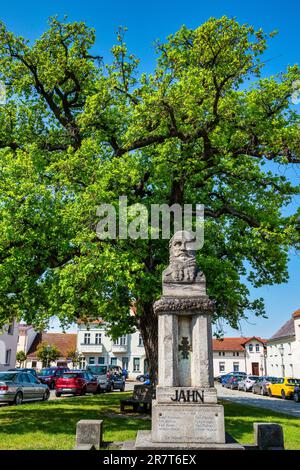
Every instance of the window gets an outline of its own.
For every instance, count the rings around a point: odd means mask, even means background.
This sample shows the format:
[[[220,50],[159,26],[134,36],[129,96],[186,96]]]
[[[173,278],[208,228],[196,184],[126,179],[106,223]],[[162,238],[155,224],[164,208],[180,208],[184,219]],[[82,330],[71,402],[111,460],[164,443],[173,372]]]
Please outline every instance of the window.
[[[219,372],[225,372],[225,362],[219,362]]]
[[[234,362],[233,365],[233,371],[235,372],[239,372],[239,363],[238,362]]]
[[[219,352],[219,356],[225,356],[225,352]]]
[[[253,344],[249,344],[249,352],[253,352]]]
[[[104,365],[105,361],[105,358],[103,357],[98,357],[98,364],[100,365]]]
[[[138,346],[142,347],[143,345],[143,340],[141,334],[139,334],[138,345]]]
[[[256,352],[259,352],[260,351],[260,347],[259,344],[256,344],[255,347]]]
[[[14,329],[14,323],[12,322],[13,323],[9,324],[7,332],[7,334],[12,335],[13,335]]]
[[[85,333],[84,336],[84,344],[90,344],[90,335],[91,337],[90,333]]]
[[[128,336],[124,335],[120,337],[116,340],[114,342],[115,345],[124,346],[127,344],[127,337]]]
[[[5,363],[6,365],[10,365],[11,355],[11,349],[7,349],[9,350],[6,350],[6,354]]]
[[[112,366],[116,366],[117,364],[117,358],[115,357],[111,357],[111,361],[110,362]]]
[[[25,383],[30,383],[29,374],[25,373],[21,374],[20,375],[19,381]]]
[[[85,369],[86,365],[86,361],[85,357],[81,356],[79,360],[79,368],[81,369]]]
[[[239,356],[239,352],[233,352],[233,356]]]
[[[38,384],[40,383],[38,379],[31,374],[28,374],[29,379],[32,384]]]
[[[32,368],[36,368],[37,366],[37,361],[32,361],[32,365],[31,363]]]
[[[89,362],[88,360],[89,364],[93,365],[94,363],[95,365],[95,357],[89,357]]]
[[[122,368],[128,370],[128,366],[129,362],[128,357],[122,357]]]
[[[96,333],[95,336],[95,343],[96,345],[100,345],[101,343],[101,333]]]
[[[140,370],[140,358],[133,358],[133,371],[135,372],[139,372]]]

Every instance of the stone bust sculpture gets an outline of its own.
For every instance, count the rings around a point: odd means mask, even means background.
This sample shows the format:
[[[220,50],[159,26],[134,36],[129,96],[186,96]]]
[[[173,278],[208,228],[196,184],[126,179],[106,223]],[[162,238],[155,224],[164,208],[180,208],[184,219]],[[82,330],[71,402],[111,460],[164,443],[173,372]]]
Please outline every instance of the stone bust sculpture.
[[[174,234],[169,243],[170,255],[170,260],[169,265],[163,273],[163,283],[192,283],[199,280],[204,276],[197,267],[195,253],[195,245],[196,239],[194,233],[187,231],[179,231]]]

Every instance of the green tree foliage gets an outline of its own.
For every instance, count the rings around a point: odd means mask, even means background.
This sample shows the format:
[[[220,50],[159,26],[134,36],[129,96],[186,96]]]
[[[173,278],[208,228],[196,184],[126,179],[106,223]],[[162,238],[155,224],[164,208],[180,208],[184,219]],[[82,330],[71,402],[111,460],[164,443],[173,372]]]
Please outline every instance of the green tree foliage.
[[[155,368],[157,345],[157,320],[153,313],[152,303],[161,293],[161,273],[168,263],[168,242],[164,240],[99,240],[95,235],[96,209],[101,202],[113,203],[118,211],[119,195],[128,196],[128,204],[201,203],[205,205],[205,245],[198,253],[198,263],[206,274],[208,293],[216,304],[214,319],[223,318],[236,327],[248,310],[264,316],[263,299],[250,300],[246,279],[254,286],[286,282],[289,249],[299,246],[299,212],[287,217],[283,210],[300,191],[275,169],[300,163],[299,117],[291,103],[294,82],[300,78],[299,66],[291,66],[277,76],[262,78],[263,56],[269,37],[262,31],[223,16],[219,19],[212,18],[195,30],[183,27],[163,43],[157,43],[157,65],[152,74],[138,74],[138,59],[127,51],[122,28],[118,31],[117,45],[112,48],[113,60],[107,64],[92,51],[96,33],[82,22],[68,23],[51,18],[48,30],[34,44],[14,35],[2,24],[0,30],[0,75],[6,84],[8,100],[0,109],[0,317],[3,324],[16,314],[41,330],[53,315],[57,315],[63,327],[78,319],[103,317],[114,338],[136,326],[140,328],[150,362]],[[130,315],[128,306],[135,300],[137,315]]]
[[[23,351],[18,351],[16,354],[16,360],[19,364],[20,367],[22,367],[23,363],[26,361],[27,357],[26,353]]]
[[[55,362],[61,355],[61,354],[56,345],[50,345],[45,343],[41,343],[37,350],[37,355],[38,359],[42,362],[42,366],[45,367],[50,366],[51,362]]]
[[[79,363],[81,355],[80,354],[76,349],[74,349],[67,352],[67,358],[71,360],[73,365],[76,367]]]

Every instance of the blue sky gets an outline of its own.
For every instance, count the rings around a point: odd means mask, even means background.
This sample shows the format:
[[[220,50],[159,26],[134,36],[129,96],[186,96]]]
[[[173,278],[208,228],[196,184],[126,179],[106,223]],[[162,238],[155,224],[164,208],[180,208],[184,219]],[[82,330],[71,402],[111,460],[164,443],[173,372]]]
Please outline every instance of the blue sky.
[[[212,16],[219,17],[223,15],[237,18],[239,22],[251,24],[257,28],[262,27],[267,33],[277,29],[280,33],[270,41],[270,45],[264,56],[266,62],[264,76],[284,71],[287,65],[300,62],[300,30],[299,26],[300,10],[300,2],[295,0],[278,1],[272,0],[244,2],[235,0],[215,0],[211,2],[196,0],[159,0],[144,2],[140,0],[115,0],[111,2],[101,0],[37,1],[33,0],[21,1],[12,0],[1,4],[1,18],[12,31],[30,39],[35,39],[47,28],[47,17],[58,14],[61,19],[66,14],[70,20],[83,20],[96,29],[97,39],[94,50],[106,59],[110,57],[109,51],[115,40],[115,32],[119,26],[126,26],[128,30],[126,40],[130,50],[141,59],[141,70],[149,72],[153,69],[155,62],[153,43],[156,39],[164,40],[168,35],[179,29],[183,23],[190,28],[195,28]],[[241,322],[242,332],[245,336],[256,335],[268,338],[290,317],[291,313],[300,307],[300,256],[293,253],[289,264],[290,282],[279,286],[268,286],[258,289],[250,289],[253,297],[261,296],[265,299],[266,309],[269,319],[260,319],[249,315],[249,320]],[[299,184],[300,168],[291,167],[285,173],[293,182]],[[238,336],[239,332],[225,326],[225,335]],[[58,330],[58,324],[54,320],[53,331]],[[298,203],[295,199],[293,207]]]

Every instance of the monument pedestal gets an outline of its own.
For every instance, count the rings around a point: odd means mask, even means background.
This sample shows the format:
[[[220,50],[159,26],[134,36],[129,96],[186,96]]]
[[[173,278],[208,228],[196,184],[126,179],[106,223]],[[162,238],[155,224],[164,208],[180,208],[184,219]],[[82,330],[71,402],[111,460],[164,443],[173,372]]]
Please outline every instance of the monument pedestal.
[[[225,443],[224,414],[223,406],[217,404],[213,405],[209,404],[184,403],[176,404],[161,404],[154,402],[152,406],[152,429],[151,438],[153,443],[207,443]]]
[[[153,442],[151,436],[151,431],[141,430],[143,431],[138,431],[135,443],[134,444],[130,441],[123,446],[123,450],[148,450],[153,451],[158,450],[170,450],[174,451],[183,450],[246,450],[243,446],[237,443],[228,442],[224,443],[201,443],[187,442],[183,440],[179,443],[164,442],[162,443]]]
[[[229,448],[225,443],[224,412],[222,405],[217,404],[217,393],[214,387],[211,318],[213,304],[206,294],[205,275],[197,268],[193,246],[193,235],[189,232],[184,231],[175,233],[170,242],[170,264],[163,274],[163,295],[154,305],[154,310],[158,317],[158,385],[156,391],[156,399],[152,405],[152,432],[138,432],[135,449],[188,449]],[[235,448],[244,449],[235,444]]]

